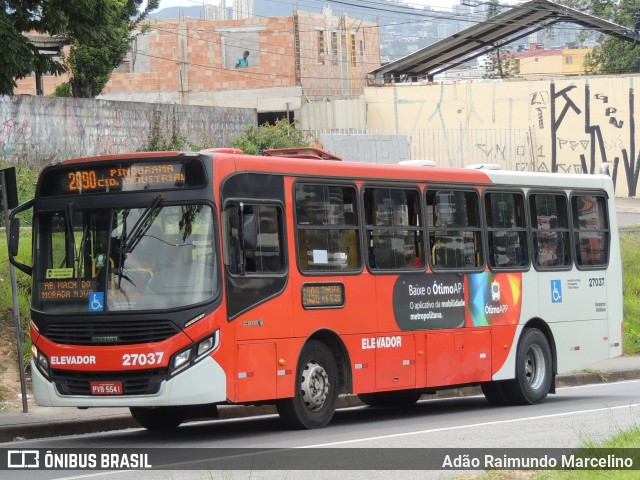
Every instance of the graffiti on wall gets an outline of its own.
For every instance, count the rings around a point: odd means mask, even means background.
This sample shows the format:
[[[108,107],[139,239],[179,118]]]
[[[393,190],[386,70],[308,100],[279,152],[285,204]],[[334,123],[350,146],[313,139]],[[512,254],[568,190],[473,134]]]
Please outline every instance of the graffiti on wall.
[[[587,81],[582,90],[575,84],[559,89],[552,81],[548,98],[539,91],[532,95],[531,106],[537,109],[549,109],[550,114],[551,154],[549,169],[545,163],[541,161],[537,169],[555,172],[587,173],[594,174],[599,170],[599,165],[608,164],[615,186],[618,179],[619,166],[623,167],[628,196],[636,196],[640,171],[640,159],[636,150],[635,133],[635,97],[632,83],[624,95],[626,98],[615,103],[611,95],[593,91]],[[569,132],[576,132],[575,125],[581,125],[584,135],[579,138],[573,138]],[[545,124],[538,124],[540,130],[544,128]]]
[[[255,110],[246,108],[205,107],[193,105],[150,104],[140,103],[30,96],[0,96],[0,160],[12,162],[32,161],[39,166],[75,157],[127,153],[136,151],[143,147],[150,134],[154,116],[159,118],[159,132],[166,136],[172,134],[174,128],[185,136],[187,141],[195,145],[229,145],[235,138],[243,133],[246,126],[257,124]]]

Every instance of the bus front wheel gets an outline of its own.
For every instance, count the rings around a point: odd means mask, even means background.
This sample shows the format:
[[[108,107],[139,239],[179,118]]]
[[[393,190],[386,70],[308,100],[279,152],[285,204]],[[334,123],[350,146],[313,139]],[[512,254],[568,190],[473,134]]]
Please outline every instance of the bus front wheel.
[[[143,427],[149,430],[164,430],[173,429],[179,426],[187,417],[189,413],[189,406],[172,406],[170,407],[130,407],[130,411],[134,419]]]
[[[331,420],[334,414],[337,402],[338,392],[338,373],[335,359],[327,346],[319,341],[312,340],[307,343],[303,349],[298,362],[294,397],[280,400],[276,404],[279,415],[285,424],[289,427],[297,429],[308,429],[325,427]]]
[[[552,356],[549,344],[545,336],[540,330],[533,328],[525,331],[517,350],[516,367],[516,377],[505,385],[505,393],[509,399],[511,404],[517,405],[536,404],[542,402],[548,394],[551,386],[552,378]]]

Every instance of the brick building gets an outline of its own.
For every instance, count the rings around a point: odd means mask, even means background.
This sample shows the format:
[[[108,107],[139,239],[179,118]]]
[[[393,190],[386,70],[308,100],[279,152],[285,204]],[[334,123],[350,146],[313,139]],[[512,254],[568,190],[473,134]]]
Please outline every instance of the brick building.
[[[170,20],[152,20],[148,32],[136,38],[132,51],[123,64],[113,73],[100,98],[104,99],[256,108],[264,121],[283,115],[300,107],[303,99],[318,100],[349,97],[362,94],[365,86],[366,73],[380,66],[379,31],[376,23],[334,15],[328,7],[321,14],[298,11],[287,17],[253,18],[214,21],[185,18]],[[56,85],[67,80],[63,77],[44,77],[45,94],[50,94]],[[234,65],[244,50],[250,51],[248,68],[236,69]],[[33,82],[26,79],[19,82],[19,87],[14,93],[34,93]]]

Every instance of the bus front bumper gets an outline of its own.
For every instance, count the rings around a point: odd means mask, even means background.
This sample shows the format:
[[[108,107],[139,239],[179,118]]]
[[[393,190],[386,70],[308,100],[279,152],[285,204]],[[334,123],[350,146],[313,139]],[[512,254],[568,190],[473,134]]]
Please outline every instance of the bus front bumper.
[[[226,376],[221,366],[212,357],[207,357],[186,370],[169,379],[162,382],[157,393],[150,395],[115,395],[93,396],[61,395],[53,383],[45,378],[32,361],[31,364],[33,393],[36,403],[41,406],[84,407],[143,407],[193,405],[225,402],[227,398],[226,391]]]

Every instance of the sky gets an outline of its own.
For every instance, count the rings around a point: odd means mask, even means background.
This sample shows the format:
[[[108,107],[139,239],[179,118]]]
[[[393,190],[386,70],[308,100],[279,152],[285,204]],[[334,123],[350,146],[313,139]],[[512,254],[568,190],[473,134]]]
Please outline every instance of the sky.
[[[420,5],[427,5],[439,10],[450,10],[455,5],[460,4],[460,0],[405,0],[405,3],[417,6]],[[187,6],[202,5],[204,0],[160,0],[160,9],[175,6]],[[501,0],[501,4],[511,4],[516,3],[516,0]],[[231,3],[231,0],[228,2]]]

